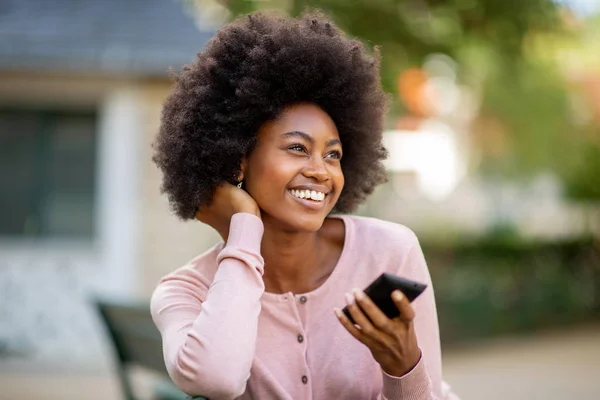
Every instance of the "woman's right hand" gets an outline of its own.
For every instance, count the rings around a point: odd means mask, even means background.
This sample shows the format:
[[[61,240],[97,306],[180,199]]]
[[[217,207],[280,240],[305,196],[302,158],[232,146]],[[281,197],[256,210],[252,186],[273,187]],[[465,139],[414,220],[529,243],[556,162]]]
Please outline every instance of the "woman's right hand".
[[[196,219],[209,225],[219,232],[224,241],[228,236],[231,217],[237,213],[249,213],[261,217],[259,208],[255,200],[244,190],[227,182],[225,182],[217,187],[210,205],[200,207],[196,213]]]

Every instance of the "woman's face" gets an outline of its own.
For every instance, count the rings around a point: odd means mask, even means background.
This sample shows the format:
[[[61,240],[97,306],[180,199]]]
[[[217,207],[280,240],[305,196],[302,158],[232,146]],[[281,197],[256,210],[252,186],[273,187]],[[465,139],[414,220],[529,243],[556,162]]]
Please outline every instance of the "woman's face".
[[[322,225],[324,220],[336,204],[344,185],[344,178],[341,167],[342,146],[336,126],[328,114],[316,105],[303,103],[286,107],[277,119],[263,124],[258,133],[258,144],[245,160],[242,168],[245,188],[260,207],[264,221],[290,231],[317,231]]]

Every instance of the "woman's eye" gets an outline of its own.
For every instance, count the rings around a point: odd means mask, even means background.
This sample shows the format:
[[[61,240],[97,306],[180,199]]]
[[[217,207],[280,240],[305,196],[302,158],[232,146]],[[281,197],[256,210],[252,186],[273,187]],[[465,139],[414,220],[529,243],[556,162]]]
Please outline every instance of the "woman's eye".
[[[305,151],[305,147],[304,146],[299,144],[295,144],[288,147],[288,149],[294,151],[299,152],[303,152]]]
[[[329,158],[337,160],[340,160],[342,157],[342,155],[340,151],[336,150],[332,151],[333,152],[328,153],[326,157]]]

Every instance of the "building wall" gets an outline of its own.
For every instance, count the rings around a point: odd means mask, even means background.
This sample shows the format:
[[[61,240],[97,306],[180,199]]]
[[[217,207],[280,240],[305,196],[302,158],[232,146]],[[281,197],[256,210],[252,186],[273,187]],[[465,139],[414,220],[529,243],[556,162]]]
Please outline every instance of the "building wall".
[[[161,276],[178,267],[216,242],[218,237],[211,229],[197,222],[182,223],[170,212],[166,198],[159,193],[161,175],[151,160],[151,144],[159,128],[161,107],[171,85],[166,81],[137,80],[128,78],[86,77],[0,72],[0,106],[70,110],[97,110],[98,116],[96,215],[96,235],[92,241],[78,240],[0,238],[0,347],[6,346],[9,360],[21,360],[28,364],[58,363],[76,368],[86,365],[98,365],[106,361],[106,339],[98,320],[88,302],[91,295],[100,295],[148,298]]]
[[[140,199],[142,219],[140,223],[140,281],[138,286],[139,294],[145,297],[149,297],[161,277],[179,267],[183,265],[192,258],[206,250],[220,239],[216,232],[207,226],[197,221],[180,221],[170,210],[166,196],[160,194],[160,188],[162,177],[160,172],[151,160],[152,154],[152,143],[159,128],[160,120],[160,112],[170,86],[164,83],[145,84],[143,91],[144,105],[142,118],[144,135],[140,148],[140,158],[142,165],[142,173]]]

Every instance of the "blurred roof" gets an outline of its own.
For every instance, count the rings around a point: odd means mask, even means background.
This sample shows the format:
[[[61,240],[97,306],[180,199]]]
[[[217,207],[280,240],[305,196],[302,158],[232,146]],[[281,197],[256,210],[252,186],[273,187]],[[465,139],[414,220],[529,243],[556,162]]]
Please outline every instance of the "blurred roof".
[[[0,0],[0,70],[19,70],[69,72],[92,74],[120,74],[150,76],[166,76],[170,66],[178,71],[181,65],[191,62],[207,41],[213,36],[213,32],[202,32],[196,26],[192,16],[187,14],[181,1],[169,0]]]

